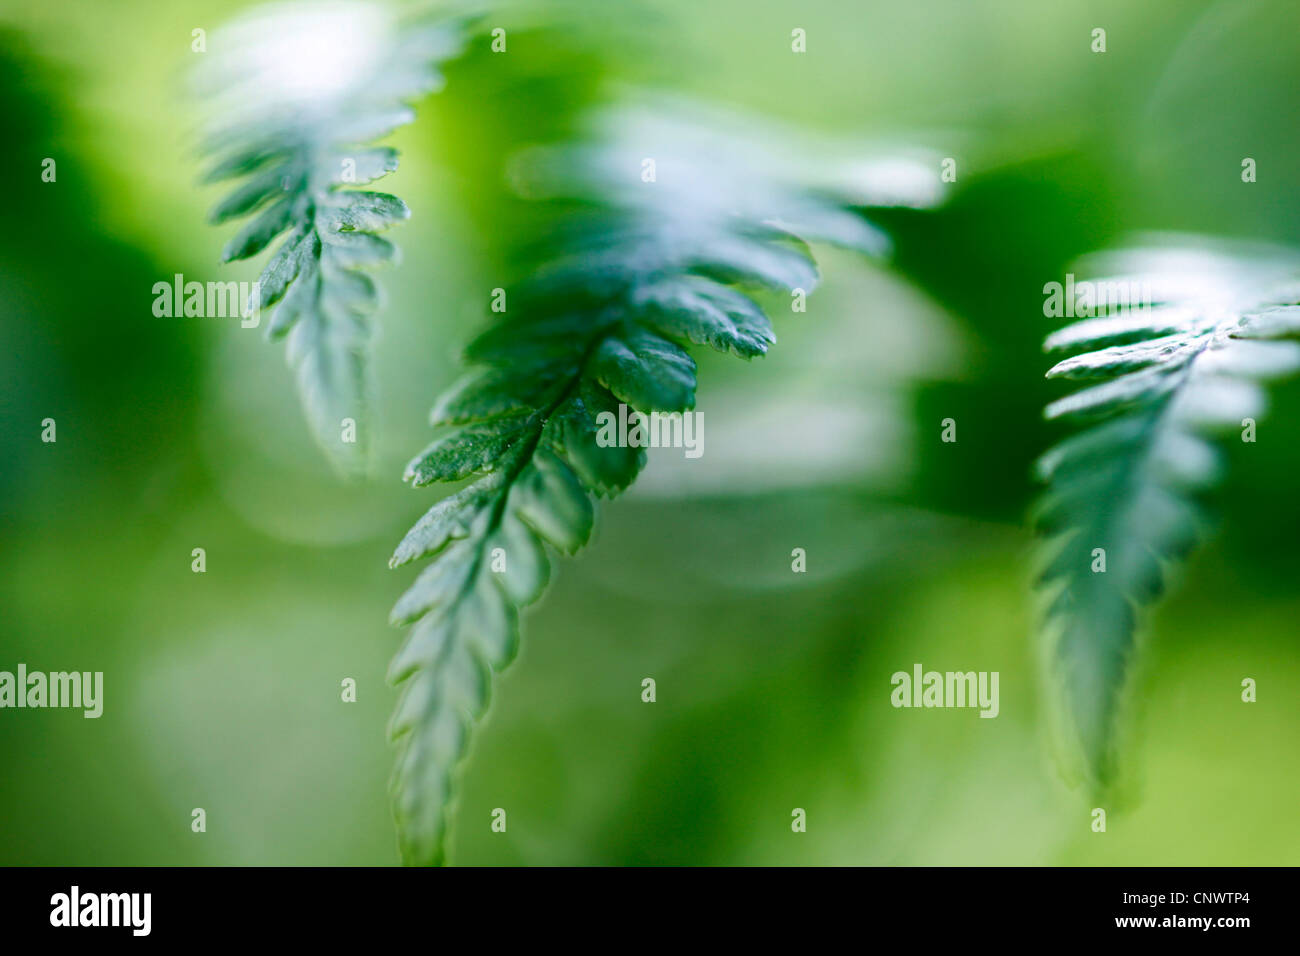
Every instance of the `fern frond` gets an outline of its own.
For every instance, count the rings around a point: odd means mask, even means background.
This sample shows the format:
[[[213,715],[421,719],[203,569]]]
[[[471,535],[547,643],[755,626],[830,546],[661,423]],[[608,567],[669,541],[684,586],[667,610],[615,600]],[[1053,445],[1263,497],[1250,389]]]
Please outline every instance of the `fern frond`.
[[[397,151],[373,143],[415,118],[409,103],[443,85],[438,66],[464,47],[469,20],[464,16],[406,25],[395,22],[383,6],[350,2],[269,6],[231,25],[212,38],[213,49],[196,76],[200,87],[214,100],[219,117],[202,142],[211,162],[202,181],[239,180],[239,185],[213,208],[208,219],[214,224],[252,217],[223,248],[224,263],[254,257],[285,236],[263,267],[245,314],[276,306],[265,329],[269,338],[287,338],[287,356],[313,436],[342,470],[355,473],[364,467],[368,442],[368,351],[381,294],[369,272],[397,261],[397,248],[378,233],[410,216],[406,203],[392,194],[359,188],[397,169]],[[355,435],[344,438],[343,420],[356,422]]]
[[[415,485],[475,478],[471,484],[434,505],[403,539],[390,562],[394,567],[424,557],[433,561],[393,608],[394,623],[414,625],[390,669],[390,680],[404,687],[389,731],[400,747],[391,787],[403,856],[409,864],[442,863],[454,774],[466,751],[471,730],[488,705],[493,673],[505,667],[517,652],[519,611],[539,598],[550,575],[549,551],[572,555],[586,544],[594,526],[594,498],[619,494],[634,481],[646,460],[643,448],[603,444],[597,439],[602,414],[618,415],[620,402],[640,412],[685,412],[695,406],[696,366],[689,347],[701,344],[748,359],[765,353],[775,339],[771,322],[754,297],[762,290],[813,290],[819,272],[806,242],[828,239],[877,255],[887,247],[883,235],[841,200],[782,180],[756,162],[764,156],[736,146],[665,157],[662,146],[697,143],[699,132],[676,127],[670,136],[655,136],[656,152],[618,142],[534,153],[516,177],[532,197],[560,203],[561,212],[542,229],[547,239],[530,247],[530,278],[510,292],[510,316],[487,329],[467,350],[476,370],[439,400],[431,421],[444,433],[409,464],[405,477]],[[643,181],[645,156],[656,156],[656,179]]]
[[[1121,705],[1134,659],[1139,610],[1156,600],[1166,588],[1169,565],[1187,555],[1197,542],[1202,521],[1195,497],[1219,478],[1222,457],[1212,438],[1259,418],[1265,409],[1264,381],[1300,369],[1300,327],[1300,259],[1258,249],[1248,259],[1202,247],[1115,254],[1098,263],[1124,271],[1091,283],[1091,289],[1141,290],[1147,306],[1110,311],[1069,325],[1046,339],[1046,350],[1078,353],[1053,365],[1047,376],[1092,384],[1047,406],[1046,415],[1084,428],[1050,450],[1038,462],[1039,477],[1050,483],[1033,516],[1039,532],[1047,538],[1040,581],[1046,587],[1045,636],[1062,707],[1058,717],[1067,748],[1080,758],[1092,785],[1104,787],[1115,777]]]

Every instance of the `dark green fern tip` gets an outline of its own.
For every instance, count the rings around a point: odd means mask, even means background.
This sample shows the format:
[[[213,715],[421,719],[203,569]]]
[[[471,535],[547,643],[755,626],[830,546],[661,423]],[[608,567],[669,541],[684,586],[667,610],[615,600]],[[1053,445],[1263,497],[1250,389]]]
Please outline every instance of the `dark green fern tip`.
[[[414,863],[442,862],[456,767],[467,753],[470,730],[487,708],[493,674],[511,662],[518,644],[518,612],[541,596],[550,574],[550,552],[574,554],[591,538],[595,498],[616,495],[633,482],[646,461],[644,449],[601,443],[598,422],[624,405],[641,413],[689,411],[696,403],[696,364],[689,349],[700,344],[745,358],[763,355],[776,338],[756,295],[812,290],[819,273],[807,240],[830,239],[876,253],[885,249],[877,231],[848,207],[814,191],[787,185],[750,159],[729,167],[727,152],[669,157],[673,186],[645,178],[640,148],[604,142],[530,154],[524,179],[538,198],[579,200],[547,226],[548,241],[534,246],[530,280],[509,291],[507,312],[470,345],[467,355],[475,369],[440,399],[430,416],[440,435],[407,465],[405,478],[413,484],[470,482],[434,505],[400,542],[390,564],[431,559],[392,611],[393,622],[412,627],[388,674],[402,691],[389,731],[399,746],[392,793],[404,860]],[[681,128],[671,141],[679,146],[693,142]]]
[[[287,356],[312,433],[342,471],[353,474],[364,466],[370,431],[368,359],[373,321],[382,299],[370,271],[397,262],[397,247],[378,234],[411,214],[398,197],[364,187],[398,168],[396,150],[373,143],[414,118],[411,102],[443,84],[438,66],[464,46],[468,21],[464,18],[401,24],[383,6],[358,3],[270,7],[255,12],[214,33],[193,80],[214,115],[201,146],[209,159],[204,182],[234,181],[237,185],[210,211],[213,224],[247,220],[221,251],[223,262],[252,258],[279,242],[262,269],[245,310],[273,338],[287,338]],[[261,311],[275,307],[266,320]]]
[[[1069,309],[1078,320],[1047,337],[1046,350],[1065,354],[1047,376],[1084,383],[1085,387],[1048,405],[1045,415],[1077,429],[1038,460],[1038,477],[1049,485],[1032,518],[1045,542],[1040,580],[1046,600],[1044,626],[1065,736],[1094,785],[1107,785],[1115,775],[1120,714],[1135,660],[1139,611],[1164,593],[1170,566],[1194,549],[1202,522],[1196,496],[1219,479],[1223,460],[1214,440],[1219,434],[1254,441],[1254,423],[1265,413],[1265,381],[1300,369],[1299,259],[1288,251],[1251,249],[1248,255],[1204,244],[1143,249],[1100,256],[1078,273],[1109,277],[1060,283],[1049,290],[1049,314]]]

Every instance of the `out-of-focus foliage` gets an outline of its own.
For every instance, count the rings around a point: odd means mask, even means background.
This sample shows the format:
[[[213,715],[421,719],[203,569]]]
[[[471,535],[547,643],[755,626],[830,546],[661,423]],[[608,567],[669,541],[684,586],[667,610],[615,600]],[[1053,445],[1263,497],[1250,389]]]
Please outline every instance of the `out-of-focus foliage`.
[[[952,197],[938,210],[899,209],[878,217],[910,282],[828,250],[809,310],[778,323],[780,344],[755,368],[703,349],[696,356],[708,432],[702,460],[661,449],[550,590],[465,764],[449,856],[462,863],[1296,864],[1300,670],[1296,652],[1300,445],[1287,436],[1300,415],[1300,387],[1279,382],[1255,444],[1225,443],[1220,532],[1185,565],[1179,595],[1153,617],[1142,668],[1133,673],[1135,800],[1112,804],[1106,835],[1089,830],[1091,802],[1060,784],[1044,739],[1023,517],[1034,493],[1032,461],[1062,430],[1040,412],[1060,391],[1042,377],[1043,289],[1082,255],[1135,230],[1174,229],[1299,243],[1300,180],[1282,173],[1294,155],[1300,67],[1291,45],[1300,11],[1292,2],[908,3],[655,3],[652,14],[625,4],[578,3],[580,28],[558,33],[506,17],[508,53],[473,44],[448,70],[448,85],[387,142],[404,157],[384,185],[412,208],[373,356],[378,417],[372,485],[345,488],[319,464],[278,353],[233,320],[153,317],[151,286],[180,272],[194,280],[257,279],[242,263],[219,268],[221,231],[196,227],[219,194],[194,190],[193,105],[180,95],[195,28],[214,30],[252,2],[0,2],[7,230],[0,231],[0,665],[104,670],[105,716],[29,710],[0,713],[0,859],[28,863],[393,863],[384,728],[395,697],[383,678],[396,641],[384,623],[394,584],[383,560],[411,522],[412,496],[396,477],[427,436],[426,408],[459,373],[459,348],[482,324],[491,292],[527,271],[514,249],[544,205],[518,198],[495,177],[519,149],[567,138],[611,88],[658,85],[852,141],[926,146],[958,162]],[[1001,671],[1001,715],[891,709],[889,675],[913,664]],[[58,419],[58,444],[39,441],[42,418]],[[791,808],[808,810],[808,833],[790,832]],[[1089,51],[1094,27],[1108,29],[1108,53]],[[357,703],[339,701],[342,678],[358,680]],[[807,549],[808,573],[791,573],[792,548]],[[195,806],[208,809],[208,832],[189,831]],[[808,53],[790,52],[793,27],[807,30]],[[939,441],[943,418],[957,418],[957,443]],[[190,572],[192,548],[207,549],[207,573]],[[1259,680],[1258,703],[1240,701],[1245,677]],[[490,831],[495,807],[509,810],[508,833]],[[57,183],[40,181],[43,157],[58,160]],[[1258,182],[1241,182],[1242,158],[1258,160]],[[657,703],[640,702],[643,678],[658,681]]]

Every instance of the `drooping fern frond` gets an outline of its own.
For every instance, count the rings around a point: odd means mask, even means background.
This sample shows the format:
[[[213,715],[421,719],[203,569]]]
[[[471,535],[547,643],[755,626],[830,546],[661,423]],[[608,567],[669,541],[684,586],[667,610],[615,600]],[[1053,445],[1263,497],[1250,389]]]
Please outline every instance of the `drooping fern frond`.
[[[1050,484],[1034,515],[1039,532],[1048,538],[1041,581],[1046,587],[1045,632],[1049,662],[1060,704],[1057,715],[1068,757],[1079,761],[1092,786],[1102,789],[1114,780],[1125,689],[1134,660],[1140,610],[1163,594],[1170,564],[1193,549],[1202,523],[1196,495],[1217,481],[1222,454],[1212,441],[1217,432],[1249,430],[1265,409],[1264,381],[1300,369],[1300,259],[1274,249],[1254,249],[1244,256],[1204,246],[1110,254],[1095,264],[1106,278],[1079,284],[1079,302],[1119,301],[1127,307],[1107,309],[1059,330],[1045,341],[1047,351],[1077,353],[1053,366],[1047,376],[1091,384],[1049,405],[1045,416],[1085,427],[1047,452],[1038,463],[1039,476]]]
[[[269,338],[287,338],[287,356],[313,436],[343,471],[353,473],[364,467],[369,429],[364,422],[370,393],[367,370],[373,315],[379,306],[379,291],[369,271],[396,261],[397,247],[377,233],[410,216],[406,203],[392,194],[359,188],[397,169],[397,151],[374,143],[414,118],[411,101],[442,86],[439,65],[457,53],[465,42],[470,19],[460,15],[410,24],[397,22],[382,5],[348,2],[265,6],[214,35],[197,76],[199,88],[215,102],[217,117],[202,141],[211,161],[202,181],[240,180],[238,186],[213,208],[208,219],[215,224],[252,217],[223,247],[223,262],[255,257],[281,236],[285,237],[263,267],[245,314],[278,305],[265,327]]]
[[[754,296],[764,291],[813,290],[819,272],[806,242],[825,239],[878,255],[888,247],[882,235],[840,198],[804,188],[776,172],[771,156],[680,124],[657,127],[633,146],[617,138],[618,117],[602,117],[598,126],[614,139],[599,144],[534,152],[514,177],[530,197],[551,203],[554,211],[522,254],[530,276],[509,292],[509,312],[474,341],[467,353],[476,370],[441,398],[431,416],[441,435],[410,462],[405,475],[415,486],[472,479],[471,483],[435,504],[399,543],[390,565],[432,559],[393,610],[394,623],[414,624],[388,675],[403,690],[389,729],[400,750],[391,786],[403,857],[410,864],[443,863],[453,779],[474,725],[488,705],[493,673],[508,665],[518,648],[518,611],[538,599],[550,576],[549,550],[572,555],[587,543],[594,524],[594,498],[617,495],[632,483],[645,462],[645,450],[601,441],[602,416],[617,416],[621,403],[640,413],[686,412],[695,406],[696,366],[689,347],[702,344],[747,359],[764,354],[775,339],[771,322]]]

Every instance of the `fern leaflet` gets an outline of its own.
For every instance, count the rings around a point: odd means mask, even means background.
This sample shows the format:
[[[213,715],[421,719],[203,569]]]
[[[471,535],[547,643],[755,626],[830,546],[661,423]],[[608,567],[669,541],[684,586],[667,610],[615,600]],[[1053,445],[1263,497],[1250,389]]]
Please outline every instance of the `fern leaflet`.
[[[1120,707],[1134,656],[1138,609],[1156,600],[1166,587],[1167,564],[1188,554],[1198,540],[1200,518],[1195,496],[1217,480],[1222,456],[1211,440],[1216,432],[1240,428],[1265,410],[1264,380],[1300,369],[1300,330],[1300,288],[1294,282],[1296,260],[1258,249],[1249,260],[1206,249],[1185,248],[1114,255],[1101,263],[1125,270],[1118,276],[1089,283],[1090,290],[1143,290],[1127,300],[1142,307],[1112,310],[1065,327],[1045,340],[1046,350],[1078,353],[1055,364],[1048,377],[1095,383],[1046,407],[1046,417],[1088,426],[1051,449],[1038,461],[1039,476],[1050,484],[1034,515],[1037,530],[1049,539],[1040,580],[1046,587],[1045,629],[1051,666],[1059,686],[1065,744],[1082,759],[1085,774],[1096,787],[1115,779]]]
[[[410,216],[405,202],[388,193],[352,188],[374,182],[397,168],[397,151],[373,143],[415,118],[409,102],[442,86],[439,64],[457,54],[465,43],[468,21],[457,17],[409,25],[392,22],[382,6],[347,3],[264,8],[213,37],[216,49],[197,77],[225,110],[202,144],[212,161],[202,181],[241,180],[238,186],[213,208],[208,219],[215,224],[253,216],[224,247],[222,261],[242,260],[259,254],[281,236],[285,237],[263,268],[246,308],[246,315],[278,304],[266,327],[269,338],[287,338],[287,356],[312,433],[340,469],[353,474],[364,468],[369,429],[364,425],[370,392],[367,369],[372,317],[380,305],[379,290],[368,272],[397,260],[397,247],[377,233]]]
[[[415,486],[473,478],[472,483],[434,505],[399,543],[390,565],[433,559],[393,608],[393,622],[414,625],[391,666],[389,679],[403,687],[389,730],[399,749],[391,786],[403,858],[413,864],[443,863],[454,772],[466,752],[471,728],[488,706],[493,673],[507,666],[517,650],[519,610],[538,599],[550,574],[549,550],[573,555],[592,535],[595,497],[617,495],[633,482],[646,460],[643,448],[601,443],[601,418],[624,404],[639,412],[683,412],[695,406],[696,368],[689,346],[704,345],[748,359],[765,353],[775,338],[770,320],[753,296],[759,290],[812,290],[819,273],[806,241],[829,240],[879,254],[888,246],[881,234],[840,200],[787,183],[731,143],[730,160],[712,144],[685,156],[659,157],[655,182],[643,180],[642,151],[604,143],[534,154],[530,175],[518,175],[533,197],[558,202],[560,211],[539,234],[546,253],[511,296],[511,316],[488,328],[467,350],[476,370],[440,398],[431,419],[443,434],[410,462],[405,475]],[[656,143],[699,142],[699,131],[675,128]]]

